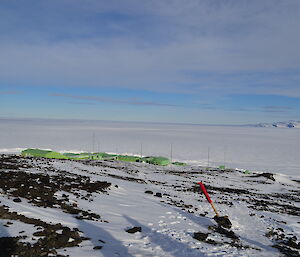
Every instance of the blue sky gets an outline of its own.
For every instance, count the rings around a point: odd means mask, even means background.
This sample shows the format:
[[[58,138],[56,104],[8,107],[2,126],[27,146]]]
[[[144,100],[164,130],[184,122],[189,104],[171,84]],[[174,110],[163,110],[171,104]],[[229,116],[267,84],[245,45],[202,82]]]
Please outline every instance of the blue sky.
[[[2,0],[0,4],[0,117],[17,118],[45,118],[113,120],[216,124],[238,124],[293,120],[300,120],[300,14],[300,1],[288,0],[202,0],[151,0],[145,1],[135,0],[111,1],[89,0],[46,0],[42,1],[24,0]]]

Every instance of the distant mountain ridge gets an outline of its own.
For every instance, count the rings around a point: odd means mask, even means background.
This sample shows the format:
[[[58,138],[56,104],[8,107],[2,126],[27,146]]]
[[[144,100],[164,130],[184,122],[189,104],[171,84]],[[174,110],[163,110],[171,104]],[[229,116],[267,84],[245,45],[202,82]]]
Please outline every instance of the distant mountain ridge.
[[[282,122],[266,123],[260,123],[254,126],[257,127],[268,127],[285,128],[300,128],[300,121],[294,121],[290,120],[292,121]]]

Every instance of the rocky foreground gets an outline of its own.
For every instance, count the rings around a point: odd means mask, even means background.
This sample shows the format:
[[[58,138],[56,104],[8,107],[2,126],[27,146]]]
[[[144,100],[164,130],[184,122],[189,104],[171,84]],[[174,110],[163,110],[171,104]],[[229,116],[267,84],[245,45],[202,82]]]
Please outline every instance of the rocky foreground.
[[[174,166],[162,167],[146,164],[115,161],[79,161],[26,158],[15,155],[1,155],[0,160],[0,256],[123,256],[294,256],[299,256],[300,218],[300,181],[295,178],[268,173],[245,174],[234,170],[207,169],[202,167],[190,166],[180,167]],[[200,191],[199,180],[204,183],[221,215],[228,215],[232,223],[232,228],[225,228],[215,223],[213,211]]]

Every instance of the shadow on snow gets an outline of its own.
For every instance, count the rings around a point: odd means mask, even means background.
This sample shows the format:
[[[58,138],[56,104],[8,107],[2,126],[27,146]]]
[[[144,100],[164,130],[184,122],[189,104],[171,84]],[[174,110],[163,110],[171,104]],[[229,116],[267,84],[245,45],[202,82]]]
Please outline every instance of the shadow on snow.
[[[16,248],[16,242],[13,238],[9,237],[11,236],[6,229],[3,224],[3,220],[0,220],[0,257],[5,257],[12,256]]]
[[[104,256],[109,257],[113,256],[132,257],[132,256],[128,251],[128,250],[122,243],[122,242],[113,237],[111,234],[104,229],[98,226],[94,225],[92,221],[90,221],[78,220],[78,228],[84,233],[86,237],[90,238],[90,240],[93,244],[95,246],[103,246],[103,249],[101,249],[101,254]],[[102,243],[102,242],[98,240],[102,240],[106,243]]]
[[[148,227],[141,224],[137,221],[127,216],[123,216],[128,222],[134,226],[140,227],[142,228],[142,232],[141,232],[144,237],[148,237],[148,238],[151,242],[152,243],[158,246],[164,251],[170,254],[175,257],[190,256],[195,256],[200,257],[206,255],[203,253],[201,253],[199,249],[194,249],[190,248],[187,244],[180,242],[174,239],[169,236],[152,230]]]

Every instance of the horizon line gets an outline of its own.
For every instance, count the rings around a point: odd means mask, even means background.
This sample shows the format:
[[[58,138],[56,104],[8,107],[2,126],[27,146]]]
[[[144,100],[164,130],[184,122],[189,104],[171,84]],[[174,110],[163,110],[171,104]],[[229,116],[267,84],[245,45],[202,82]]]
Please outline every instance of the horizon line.
[[[152,124],[173,125],[181,125],[202,126],[232,126],[236,127],[251,126],[262,124],[271,124],[281,122],[294,122],[292,121],[300,122],[300,121],[292,120],[285,121],[263,122],[252,123],[244,124],[246,123],[240,124],[222,124],[218,123],[214,124],[210,123],[211,124],[203,123],[198,123],[170,122],[148,121],[135,121],[131,120],[127,121],[114,120],[88,119],[79,119],[71,118],[73,119],[63,118],[51,118],[29,117],[0,117],[0,120],[22,121],[28,121],[32,120],[37,121],[59,121],[74,122],[78,121],[78,122],[82,121],[87,122],[103,122],[124,123],[135,123]]]

